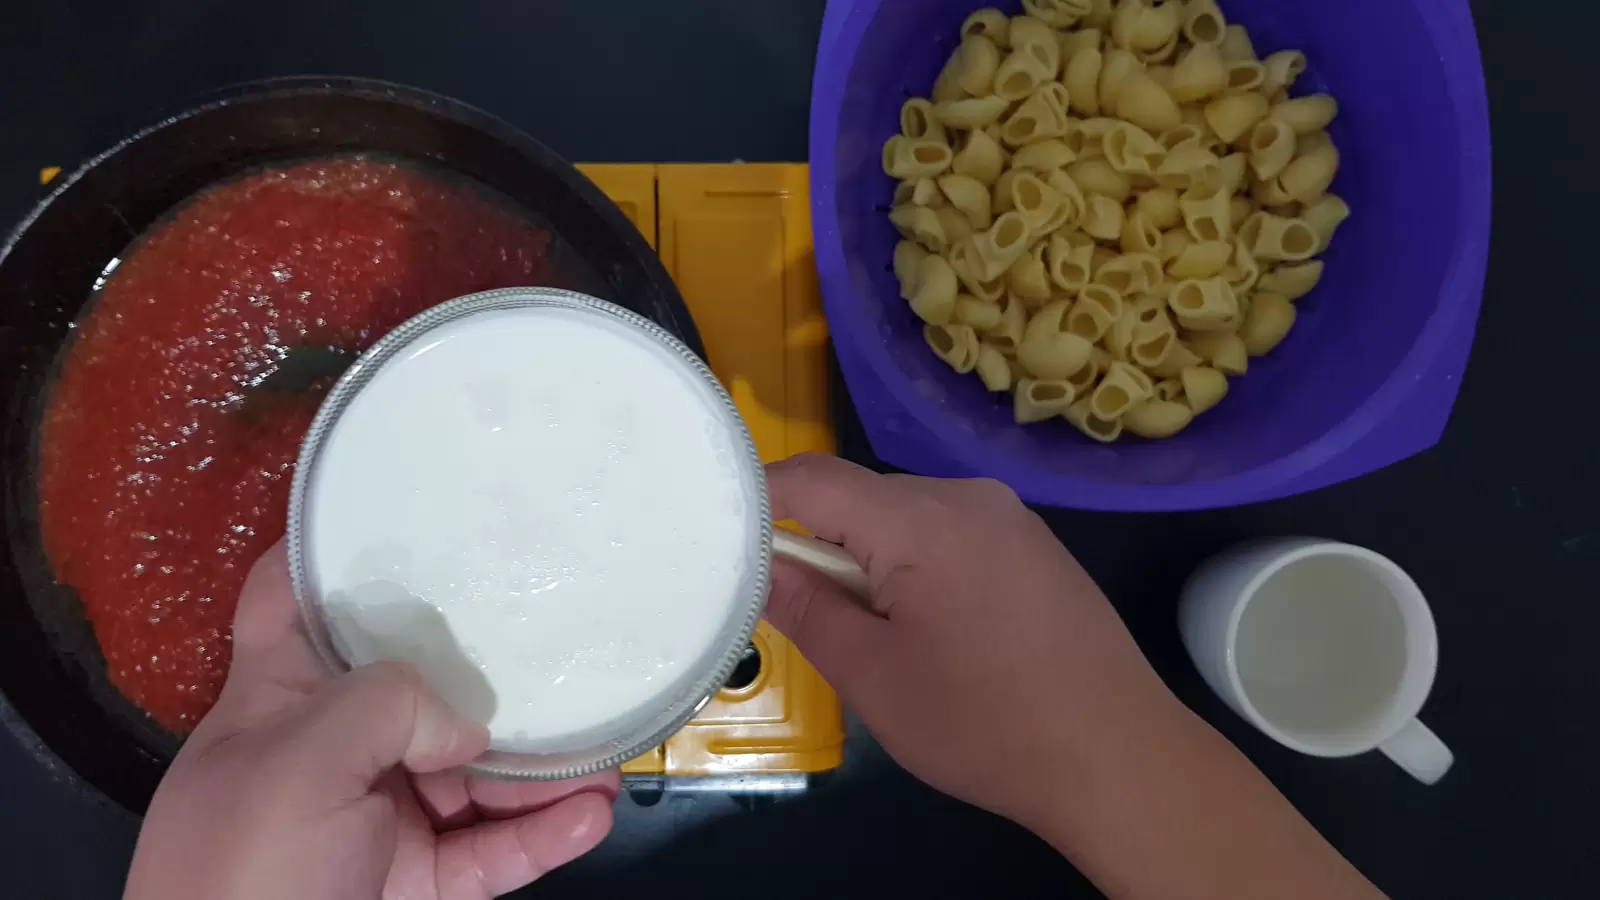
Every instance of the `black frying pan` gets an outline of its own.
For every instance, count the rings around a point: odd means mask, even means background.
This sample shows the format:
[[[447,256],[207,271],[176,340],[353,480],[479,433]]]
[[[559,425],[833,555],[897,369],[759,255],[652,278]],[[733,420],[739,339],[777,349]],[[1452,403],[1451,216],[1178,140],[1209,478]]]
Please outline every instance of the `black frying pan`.
[[[349,78],[292,78],[233,87],[118,144],[68,177],[28,216],[0,250],[0,395],[7,403],[0,439],[4,462],[2,523],[7,546],[0,554],[0,720],[49,767],[68,770],[133,812],[142,812],[178,744],[110,686],[96,642],[69,586],[56,585],[38,539],[35,481],[39,415],[72,321],[83,311],[106,264],[173,207],[207,186],[262,166],[321,156],[368,153],[441,167],[492,188],[539,219],[593,277],[593,292],[655,320],[703,355],[703,348],[680,295],[653,253],[624,216],[572,166],[509,124],[447,98],[399,85]]]

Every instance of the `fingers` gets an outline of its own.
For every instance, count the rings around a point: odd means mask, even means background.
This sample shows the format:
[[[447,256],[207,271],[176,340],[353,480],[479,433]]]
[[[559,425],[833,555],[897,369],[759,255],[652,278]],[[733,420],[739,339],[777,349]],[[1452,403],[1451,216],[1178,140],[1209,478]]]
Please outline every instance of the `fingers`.
[[[506,819],[542,809],[583,791],[597,792],[614,800],[620,791],[621,775],[615,770],[561,782],[518,782],[470,777],[457,769],[412,776],[411,785],[432,826],[437,829],[451,829],[463,827],[484,819]]]
[[[366,792],[380,776],[398,764],[415,773],[435,772],[472,761],[488,748],[488,729],[459,715],[425,684],[411,665],[393,662],[379,662],[347,673],[313,697],[285,738],[295,749],[298,760],[328,788],[356,795]]]
[[[278,713],[283,707],[307,695],[331,679],[331,674],[316,655],[301,625],[291,583],[284,542],[280,541],[265,553],[252,568],[241,591],[233,625],[233,656],[223,693],[196,735],[222,735],[249,727]]]
[[[885,552],[895,556],[905,545],[905,526],[913,494],[898,482],[831,455],[806,453],[767,466],[767,482],[774,520],[793,519],[816,536],[844,546],[870,573],[874,557]]]
[[[553,869],[583,855],[601,842],[612,827],[612,799],[600,793],[586,790],[542,810],[518,818],[483,823],[466,829],[450,832],[437,838],[436,875],[439,900],[486,900],[520,889]]]
[[[479,817],[468,790],[469,775],[459,770],[447,770],[411,776],[411,785],[422,809],[433,828],[442,830],[459,828],[476,822]]]
[[[255,678],[326,680],[327,675],[304,632],[290,577],[285,542],[280,540],[260,558],[252,568],[241,591],[234,621],[232,670],[245,669]]]
[[[794,643],[802,653],[833,686],[848,697],[859,690],[881,660],[890,625],[840,589],[833,581],[809,568],[784,559],[776,559],[773,566],[772,583],[765,615],[768,621]]]
[[[621,779],[619,771],[613,770],[571,780],[555,782],[520,782],[474,778],[468,779],[466,786],[473,804],[482,816],[489,819],[506,819],[547,807],[583,792],[595,792],[613,801],[620,790]]]
[[[267,650],[298,629],[298,616],[289,572],[285,541],[279,540],[253,566],[241,591],[235,616],[233,641],[235,660],[248,659],[253,655]]]

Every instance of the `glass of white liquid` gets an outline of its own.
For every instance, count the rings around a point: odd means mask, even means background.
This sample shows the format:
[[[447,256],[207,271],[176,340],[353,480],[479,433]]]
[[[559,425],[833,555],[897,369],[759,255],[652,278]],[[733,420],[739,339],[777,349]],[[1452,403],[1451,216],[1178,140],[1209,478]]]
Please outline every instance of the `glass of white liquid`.
[[[529,288],[488,292],[445,303],[402,325],[367,351],[333,388],[305,440],[293,487],[288,537],[292,576],[309,634],[322,657],[335,672],[383,659],[409,662],[456,711],[489,727],[492,749],[472,767],[479,773],[509,778],[560,779],[611,768],[657,745],[681,726],[718,690],[741,657],[766,601],[773,531],[761,461],[731,398],[696,355],[656,324],[615,305],[572,292]]]
[[[1303,753],[1327,757],[1349,756],[1377,749],[1425,784],[1437,782],[1454,762],[1450,749],[1416,717],[1433,685],[1438,659],[1438,639],[1431,611],[1416,583],[1392,561],[1365,548],[1310,538],[1285,538],[1242,544],[1206,562],[1186,584],[1180,604],[1180,627],[1186,648],[1206,681],[1234,710],[1276,741]]]

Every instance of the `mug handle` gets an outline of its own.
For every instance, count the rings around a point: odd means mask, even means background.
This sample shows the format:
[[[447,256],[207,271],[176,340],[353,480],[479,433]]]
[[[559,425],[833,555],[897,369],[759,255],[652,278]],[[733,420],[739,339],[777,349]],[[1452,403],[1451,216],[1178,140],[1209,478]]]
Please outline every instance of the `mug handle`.
[[[813,537],[804,536],[780,527],[773,530],[772,549],[774,556],[786,558],[810,568],[826,576],[858,598],[865,600],[872,598],[870,582],[860,564],[839,546]]]
[[[1435,734],[1418,720],[1412,719],[1403,726],[1399,732],[1379,745],[1381,752],[1416,779],[1428,785],[1437,783],[1451,767],[1454,761],[1453,753]]]

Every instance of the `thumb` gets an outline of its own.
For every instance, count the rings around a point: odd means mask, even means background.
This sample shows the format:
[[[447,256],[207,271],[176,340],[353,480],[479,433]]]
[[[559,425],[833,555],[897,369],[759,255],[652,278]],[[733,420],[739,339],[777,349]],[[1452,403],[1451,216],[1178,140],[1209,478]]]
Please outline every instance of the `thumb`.
[[[349,797],[365,793],[382,775],[398,765],[416,774],[438,771],[471,762],[489,748],[488,729],[461,716],[433,691],[410,664],[384,660],[346,673],[314,695],[284,736],[305,771],[322,773],[318,780],[329,789],[349,792]]]
[[[329,679],[328,669],[319,661],[302,624],[291,578],[285,542],[280,539],[252,566],[240,594],[234,618],[232,637],[232,660],[227,684],[234,693],[249,693],[261,684],[273,684],[306,694]]]
[[[831,579],[809,567],[779,557],[773,562],[772,582],[765,618],[791,641],[832,686],[851,703],[869,683],[885,655],[885,644],[890,640],[890,623],[865,607],[861,600],[846,593]]]

